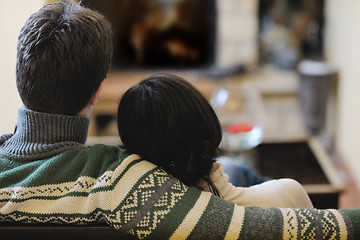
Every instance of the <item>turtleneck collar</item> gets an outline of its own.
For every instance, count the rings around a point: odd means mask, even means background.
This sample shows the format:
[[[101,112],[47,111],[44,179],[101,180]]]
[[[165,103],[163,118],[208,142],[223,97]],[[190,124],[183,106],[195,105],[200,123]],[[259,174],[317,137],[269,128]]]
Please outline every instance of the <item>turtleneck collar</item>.
[[[88,118],[76,116],[71,116],[38,112],[24,108],[20,108],[18,114],[17,128],[14,134],[10,135],[4,135],[0,140],[0,156],[10,159],[27,160],[35,160],[48,158],[54,156],[67,150],[74,149],[85,148],[84,143],[86,142],[89,125],[90,122]]]

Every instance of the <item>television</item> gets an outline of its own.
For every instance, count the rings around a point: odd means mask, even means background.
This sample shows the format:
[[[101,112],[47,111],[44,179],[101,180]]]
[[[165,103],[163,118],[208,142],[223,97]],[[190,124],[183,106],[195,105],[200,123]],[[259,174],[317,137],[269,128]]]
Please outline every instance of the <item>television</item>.
[[[112,25],[113,31],[113,42],[114,46],[112,70],[164,70],[197,69],[206,68],[212,65],[215,60],[216,32],[216,0],[104,0],[83,0],[83,4],[103,14],[109,21]]]

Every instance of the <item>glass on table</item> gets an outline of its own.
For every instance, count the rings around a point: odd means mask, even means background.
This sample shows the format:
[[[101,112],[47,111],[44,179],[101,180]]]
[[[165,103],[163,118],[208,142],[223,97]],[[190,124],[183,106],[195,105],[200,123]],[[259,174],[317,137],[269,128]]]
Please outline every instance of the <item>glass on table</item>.
[[[254,148],[262,142],[264,129],[264,113],[262,97],[258,89],[250,82],[226,82],[228,83],[221,84],[213,93],[210,100],[210,103],[214,109],[218,117],[222,127],[223,135],[222,141],[220,145],[220,149],[231,155],[232,158],[244,157],[243,153]]]

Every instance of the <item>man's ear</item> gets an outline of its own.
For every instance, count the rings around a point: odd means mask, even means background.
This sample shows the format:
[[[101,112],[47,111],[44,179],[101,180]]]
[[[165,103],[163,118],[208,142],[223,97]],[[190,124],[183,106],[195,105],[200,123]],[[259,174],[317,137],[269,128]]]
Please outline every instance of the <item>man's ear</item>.
[[[103,80],[98,89],[91,99],[89,104],[91,105],[95,105],[99,97],[100,91],[105,80]]]

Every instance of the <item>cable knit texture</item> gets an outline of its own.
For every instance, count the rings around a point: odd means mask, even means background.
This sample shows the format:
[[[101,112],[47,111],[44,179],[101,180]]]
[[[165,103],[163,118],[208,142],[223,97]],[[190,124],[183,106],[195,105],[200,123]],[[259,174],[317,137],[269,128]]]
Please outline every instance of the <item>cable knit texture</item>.
[[[23,108],[19,108],[17,127],[15,134],[7,134],[0,137],[0,156],[8,159],[24,161],[29,161],[49,158],[57,155],[67,150],[85,148],[84,144],[86,141],[90,120],[84,117],[62,115],[45,113],[38,112]]]

